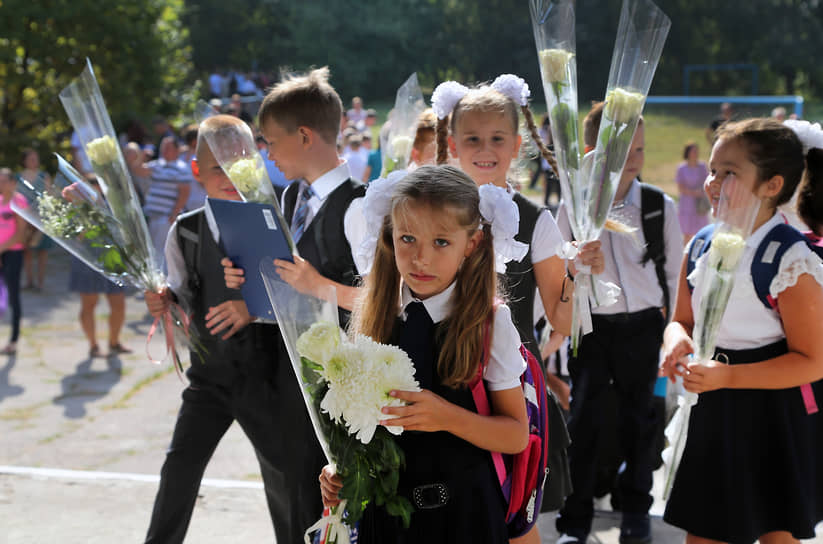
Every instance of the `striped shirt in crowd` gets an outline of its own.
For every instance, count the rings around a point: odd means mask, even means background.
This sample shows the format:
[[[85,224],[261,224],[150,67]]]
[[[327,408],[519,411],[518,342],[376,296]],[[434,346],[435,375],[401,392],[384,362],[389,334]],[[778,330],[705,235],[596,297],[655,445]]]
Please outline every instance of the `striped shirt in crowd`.
[[[152,171],[151,180],[143,211],[148,217],[157,215],[166,216],[170,215],[178,198],[180,187],[191,183],[193,179],[190,168],[181,160],[167,161],[161,158],[146,164]]]

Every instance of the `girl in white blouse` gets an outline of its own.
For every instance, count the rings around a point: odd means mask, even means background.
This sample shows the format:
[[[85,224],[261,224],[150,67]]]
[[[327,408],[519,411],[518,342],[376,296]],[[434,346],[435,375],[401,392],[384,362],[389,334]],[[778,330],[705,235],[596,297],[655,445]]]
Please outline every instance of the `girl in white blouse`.
[[[773,278],[757,278],[758,283],[766,280],[775,307],[769,308],[757,297],[752,271],[756,250],[774,229],[786,221],[776,208],[790,199],[802,177],[812,184],[823,180],[823,172],[805,168],[803,143],[791,129],[770,119],[753,119],[722,126],[712,152],[709,175],[703,187],[716,209],[723,181],[733,176],[763,201],[738,269],[732,293],[718,333],[715,359],[704,366],[689,361],[688,355],[695,351],[691,336],[698,299],[689,291],[684,257],[672,322],[665,331],[662,376],[682,376],[686,390],[701,394],[691,413],[687,443],[663,520],[687,531],[686,543],[759,541],[764,544],[791,542],[815,536],[815,526],[823,517],[823,418],[799,387],[810,383],[819,394],[823,377],[823,339],[819,327],[823,319],[823,265],[799,234],[782,256]],[[703,257],[696,262],[697,270],[706,265]]]

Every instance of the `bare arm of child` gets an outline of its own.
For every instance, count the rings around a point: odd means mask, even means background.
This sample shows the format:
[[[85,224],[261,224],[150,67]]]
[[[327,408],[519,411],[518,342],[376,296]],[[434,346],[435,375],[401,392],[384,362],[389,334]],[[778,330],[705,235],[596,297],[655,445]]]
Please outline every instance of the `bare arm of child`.
[[[355,302],[359,292],[359,288],[341,284],[323,276],[307,260],[295,255],[293,263],[287,261],[276,259],[274,263],[281,278],[301,293],[321,297],[321,293],[327,292],[329,286],[335,287],[337,306],[347,310],[353,310]]]
[[[694,346],[691,336],[694,324],[694,319],[691,304],[691,295],[686,277],[687,273],[687,255],[682,260],[672,320],[665,329],[663,341],[664,357],[663,363],[660,369],[660,375],[668,377],[673,383],[677,375],[685,376],[685,369],[688,362],[688,355],[694,352]]]
[[[554,256],[534,264],[534,271],[537,284],[548,320],[556,330],[566,336],[570,335],[572,316],[572,306],[571,302],[574,289],[574,283],[566,278],[565,261],[558,256]],[[580,263],[590,266],[593,274],[601,274],[604,270],[604,258],[601,246],[601,242],[596,240],[585,244],[580,250],[579,255]],[[574,273],[574,266],[572,262],[570,267]]]
[[[274,263],[281,278],[301,293],[316,295],[322,291],[324,286],[334,286],[336,293],[338,306],[347,310],[352,310],[358,293],[358,288],[344,285],[333,281],[320,275],[314,267],[305,259],[295,256],[295,263],[276,259]],[[224,268],[224,276],[227,288],[239,289],[244,282],[244,271],[239,268],[235,268],[233,264],[228,258],[223,258],[220,263]]]
[[[433,432],[438,431],[449,432],[483,449],[512,454],[521,452],[528,444],[528,419],[523,392],[519,386],[509,389],[488,392],[493,415],[483,416],[449,402],[429,390],[417,392],[405,391],[391,391],[390,396],[406,401],[408,405],[397,407],[383,407],[383,413],[398,416],[394,419],[381,420],[382,425],[402,426],[404,430]]]
[[[810,274],[803,274],[798,277],[796,284],[780,293],[777,303],[788,345],[788,353],[768,360],[749,364],[729,365],[713,361],[708,365],[689,364],[689,372],[684,378],[684,388],[697,393],[723,388],[742,389],[782,389],[798,386],[823,379],[823,339],[815,325],[823,322],[823,289]]]

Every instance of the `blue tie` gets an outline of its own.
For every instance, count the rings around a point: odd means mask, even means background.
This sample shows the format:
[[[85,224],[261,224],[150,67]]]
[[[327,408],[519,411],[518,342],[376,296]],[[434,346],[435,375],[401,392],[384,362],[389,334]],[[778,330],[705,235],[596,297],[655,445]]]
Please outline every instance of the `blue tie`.
[[[298,206],[293,216],[291,229],[294,242],[296,245],[304,233],[306,226],[306,221],[309,209],[308,201],[315,194],[309,185],[304,186],[304,187],[299,200]]]

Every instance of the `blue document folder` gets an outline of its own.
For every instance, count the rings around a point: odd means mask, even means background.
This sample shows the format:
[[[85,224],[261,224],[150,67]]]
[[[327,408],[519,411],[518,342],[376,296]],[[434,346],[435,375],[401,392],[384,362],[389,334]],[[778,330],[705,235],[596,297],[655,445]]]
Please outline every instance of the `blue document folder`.
[[[220,244],[229,259],[238,267],[244,269],[245,281],[241,288],[241,293],[251,316],[271,320],[276,319],[259,270],[261,260],[280,259],[294,261],[284,232],[271,205],[252,202],[241,202],[207,198],[204,212],[216,223],[220,236]]]

